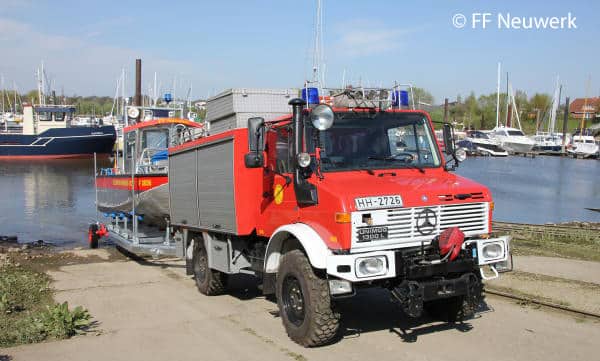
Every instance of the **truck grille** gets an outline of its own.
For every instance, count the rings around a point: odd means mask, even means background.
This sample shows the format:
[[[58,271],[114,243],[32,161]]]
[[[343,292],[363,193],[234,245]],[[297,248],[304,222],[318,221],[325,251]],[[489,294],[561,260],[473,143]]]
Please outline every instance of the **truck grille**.
[[[478,235],[488,232],[488,203],[484,202],[476,203],[450,204],[427,207],[399,208],[392,209],[352,212],[352,248],[366,248],[400,244],[404,247],[416,245],[420,245],[423,241],[430,241],[444,230],[453,227],[457,227],[468,236]],[[364,228],[369,228],[375,226],[387,226],[387,239],[368,241],[359,241],[359,231]],[[435,223],[419,227],[416,225],[424,223],[426,216],[431,218],[435,214]]]

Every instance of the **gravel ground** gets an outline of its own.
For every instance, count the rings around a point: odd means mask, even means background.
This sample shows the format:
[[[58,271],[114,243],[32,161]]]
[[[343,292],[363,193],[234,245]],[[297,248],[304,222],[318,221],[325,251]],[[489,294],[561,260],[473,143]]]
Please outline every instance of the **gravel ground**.
[[[423,317],[415,320],[404,317],[383,290],[362,292],[341,304],[344,320],[341,339],[331,345],[314,349],[304,349],[288,339],[278,316],[276,304],[261,296],[253,283],[243,278],[236,278],[228,296],[208,297],[199,294],[192,280],[184,274],[183,262],[179,261],[138,262],[108,255],[109,250],[79,251],[78,259],[90,255],[94,262],[66,265],[49,271],[57,290],[55,297],[60,302],[67,300],[73,305],[84,305],[98,322],[96,329],[86,335],[62,341],[0,349],[0,360],[43,360],[47,361],[92,360],[220,360],[328,360],[334,359],[355,360],[495,360],[597,360],[597,341],[600,337],[600,323],[546,310],[522,306],[508,300],[487,296],[487,307],[472,320],[452,326]]]

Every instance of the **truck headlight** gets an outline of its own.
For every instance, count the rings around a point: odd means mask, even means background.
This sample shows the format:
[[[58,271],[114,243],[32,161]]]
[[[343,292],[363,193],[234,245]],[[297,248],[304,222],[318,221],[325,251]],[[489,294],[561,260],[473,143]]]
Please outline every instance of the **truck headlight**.
[[[501,257],[503,253],[503,248],[500,244],[496,243],[491,243],[493,244],[488,244],[483,246],[483,250],[482,251],[484,258],[488,259],[492,259],[501,258]]]
[[[479,260],[479,265],[482,265],[496,263],[504,261],[507,259],[508,251],[508,244],[509,240],[504,238],[500,238],[487,240],[479,240],[477,243],[477,252]]]
[[[367,277],[377,276],[385,274],[387,271],[387,260],[385,256],[379,256],[375,257],[371,257],[359,258],[356,261],[356,275],[358,278]]]

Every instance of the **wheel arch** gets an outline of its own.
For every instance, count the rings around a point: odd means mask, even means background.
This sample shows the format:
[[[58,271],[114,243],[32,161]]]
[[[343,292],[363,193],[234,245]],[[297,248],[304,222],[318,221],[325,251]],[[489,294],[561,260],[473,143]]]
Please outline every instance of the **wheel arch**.
[[[327,265],[327,257],[330,251],[321,237],[312,227],[303,223],[297,223],[281,226],[275,231],[269,240],[265,255],[264,267],[265,273],[276,273],[279,267],[280,256],[286,251],[286,240],[292,238],[296,240],[312,266],[318,269],[326,269]]]

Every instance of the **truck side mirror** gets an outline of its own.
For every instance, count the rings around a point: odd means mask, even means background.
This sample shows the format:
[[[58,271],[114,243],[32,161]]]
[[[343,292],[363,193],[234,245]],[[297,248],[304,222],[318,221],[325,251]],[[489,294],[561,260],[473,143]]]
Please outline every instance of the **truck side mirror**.
[[[246,168],[258,168],[262,167],[264,162],[263,153],[265,146],[265,131],[264,118],[259,117],[248,118],[248,142],[249,152],[245,156],[244,160]]]
[[[453,129],[451,125],[447,123],[444,123],[443,128],[443,136],[445,151],[445,153],[449,155],[453,155],[455,150],[454,148],[454,144]]]

